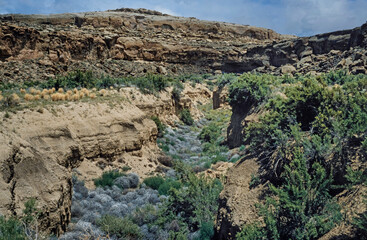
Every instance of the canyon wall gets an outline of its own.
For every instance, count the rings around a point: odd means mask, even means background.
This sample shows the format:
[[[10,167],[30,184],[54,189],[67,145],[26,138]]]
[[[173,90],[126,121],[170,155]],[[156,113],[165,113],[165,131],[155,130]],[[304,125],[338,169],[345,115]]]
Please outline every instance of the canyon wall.
[[[118,9],[113,11],[66,14],[42,15],[0,15],[0,78],[5,82],[15,82],[31,80],[42,80],[76,69],[88,70],[117,77],[125,75],[140,75],[148,72],[166,74],[176,74],[214,72],[244,72],[251,71],[277,74],[301,72],[324,72],[338,68],[344,68],[354,73],[366,73],[366,46],[367,24],[357,28],[302,38],[279,34],[271,30],[257,27],[219,22],[204,21],[193,18],[174,17],[147,10]]]

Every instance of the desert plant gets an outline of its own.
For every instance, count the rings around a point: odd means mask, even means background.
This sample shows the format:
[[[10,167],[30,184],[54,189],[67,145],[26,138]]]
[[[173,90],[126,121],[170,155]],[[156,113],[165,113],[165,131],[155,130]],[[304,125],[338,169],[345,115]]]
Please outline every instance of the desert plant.
[[[101,230],[105,232],[110,235],[115,236],[119,238],[130,240],[142,239],[141,238],[141,233],[138,225],[134,224],[129,218],[119,218],[114,216],[108,215],[103,215],[102,218],[97,221],[97,225],[100,226]]]
[[[180,113],[180,118],[183,123],[187,125],[193,125],[194,121],[191,115],[191,111],[190,113],[189,109],[183,109]]]
[[[158,190],[159,188],[164,182],[165,181],[163,177],[159,176],[152,176],[154,177],[149,177],[145,179],[144,179],[143,183],[147,186],[153,189]]]
[[[164,134],[164,130],[165,132],[166,127],[160,120],[158,117],[154,116],[151,119],[154,121],[157,127],[158,131],[158,137],[162,137]]]
[[[0,216],[0,240],[21,240],[36,239],[34,240],[40,239],[41,235],[38,229],[38,219],[41,213],[37,208],[36,204],[36,200],[32,198],[25,203],[25,208],[23,211],[23,215],[17,218],[15,217],[5,218],[4,216]]]
[[[111,171],[103,172],[102,176],[100,178],[94,179],[94,183],[96,187],[107,187],[105,186],[112,187],[114,184],[114,180],[120,177],[125,176],[125,173],[124,173],[114,170]]]

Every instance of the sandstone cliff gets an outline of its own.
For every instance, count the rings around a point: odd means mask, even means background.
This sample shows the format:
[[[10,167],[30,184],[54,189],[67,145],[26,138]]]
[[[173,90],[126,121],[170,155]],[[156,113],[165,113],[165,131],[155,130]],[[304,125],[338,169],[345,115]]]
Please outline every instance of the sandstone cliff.
[[[0,56],[2,72],[1,77],[6,81],[15,81],[31,79],[45,79],[71,69],[91,69],[116,76],[123,74],[140,74],[146,72],[172,73],[181,72],[201,72],[216,69],[229,70],[222,64],[229,61],[235,61],[245,50],[244,45],[267,42],[288,38],[268,29],[226,23],[203,21],[193,18],[174,17],[149,11],[138,11],[121,9],[116,11],[70,14],[42,15],[6,15],[0,16]]]
[[[0,15],[0,22],[0,78],[6,82],[47,79],[70,70],[85,69],[114,76],[130,74],[143,74],[147,72],[170,74],[219,71],[228,72],[244,72],[248,71],[269,72],[277,74],[298,72],[307,73],[311,71],[324,72],[336,68],[345,68],[355,73],[364,73],[366,69],[366,24],[358,28],[308,37],[300,38],[279,34],[269,29],[219,22],[202,21],[194,18],[175,17],[148,10],[119,9],[114,11],[47,15]]]

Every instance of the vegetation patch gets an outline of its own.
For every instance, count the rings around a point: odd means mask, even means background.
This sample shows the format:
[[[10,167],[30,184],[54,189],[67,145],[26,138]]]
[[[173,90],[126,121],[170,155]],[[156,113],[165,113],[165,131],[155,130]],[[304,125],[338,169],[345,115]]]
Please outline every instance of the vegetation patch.
[[[261,75],[244,74],[235,81],[229,83],[230,95],[230,101],[231,105],[250,104],[256,108],[255,112],[263,112],[258,122],[251,122],[243,129],[246,134],[244,142],[250,143],[250,151],[258,156],[267,170],[268,175],[264,177],[271,181],[264,207],[259,207],[259,211],[265,222],[244,226],[243,231],[237,234],[237,239],[317,239],[329,231],[343,219],[336,198],[336,194],[344,189],[364,184],[366,171],[362,166],[366,158],[364,146],[367,135],[367,75],[349,75],[343,71],[338,71],[315,77],[310,76],[280,77]],[[350,169],[350,165],[355,164],[357,160],[359,168]],[[363,231],[361,224],[355,224],[359,229]],[[362,214],[358,221],[364,221]],[[255,182],[254,177],[251,182]]]
[[[188,110],[190,109],[183,109],[180,113],[180,118],[183,123],[187,125],[192,125],[194,124],[194,120],[193,119],[190,111]]]
[[[114,180],[116,180],[118,178],[126,175],[125,173],[114,170],[110,171],[104,172],[103,173],[101,177],[94,180],[94,183],[96,187],[112,187],[114,184]]]

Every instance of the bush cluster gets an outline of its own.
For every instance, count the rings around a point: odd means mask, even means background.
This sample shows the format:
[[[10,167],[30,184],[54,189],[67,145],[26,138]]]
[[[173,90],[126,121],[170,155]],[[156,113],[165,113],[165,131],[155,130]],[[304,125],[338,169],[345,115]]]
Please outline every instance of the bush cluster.
[[[157,116],[153,116],[151,119],[154,121],[157,127],[158,131],[158,137],[163,137],[165,129],[166,129],[166,127],[160,120]]]
[[[238,101],[257,107],[257,111],[264,111],[259,122],[249,123],[244,130],[246,134],[244,141],[250,143],[252,152],[259,155],[269,173],[274,175],[267,176],[272,182],[268,199],[265,207],[259,208],[265,224],[263,228],[261,223],[245,226],[242,232],[236,236],[240,239],[316,239],[331,230],[342,218],[339,208],[334,195],[347,186],[361,184],[358,176],[362,176],[364,172],[351,171],[348,167],[353,159],[365,159],[364,142],[367,136],[367,77],[363,75],[352,76],[340,71],[316,77],[309,76],[283,77],[276,77],[265,75],[244,75],[230,85],[231,104],[238,104]],[[338,180],[334,178],[337,174]]]
[[[187,125],[192,125],[194,124],[194,120],[193,119],[190,111],[188,110],[190,109],[183,109],[180,113],[180,118],[183,123]]]
[[[71,212],[72,214],[72,220],[75,224],[72,230],[60,237],[61,240],[65,240],[82,239],[88,237],[92,238],[107,239],[108,234],[111,239],[118,238],[129,238],[133,239],[143,236],[152,236],[146,239],[156,239],[156,232],[151,232],[144,221],[140,222],[134,220],[135,211],[142,211],[147,205],[156,208],[161,204],[161,199],[157,191],[149,188],[141,188],[124,192],[119,186],[115,185],[117,181],[112,181],[112,187],[98,187],[94,190],[89,190],[85,187],[83,182],[73,176],[73,192]],[[136,186],[137,184],[138,175],[132,174],[125,176],[121,176],[114,179],[117,180],[120,178],[133,179]]]
[[[114,182],[117,178],[122,177],[126,175],[125,173],[113,170],[111,171],[103,172],[101,177],[94,180],[94,183],[96,187],[106,187],[104,186],[112,187],[114,184]]]
[[[8,218],[0,215],[0,240],[19,240],[36,239],[40,239],[44,237],[38,230],[38,220],[40,216],[41,212],[37,207],[36,200],[33,198],[24,203],[25,208],[22,215],[17,217],[13,216]]]

